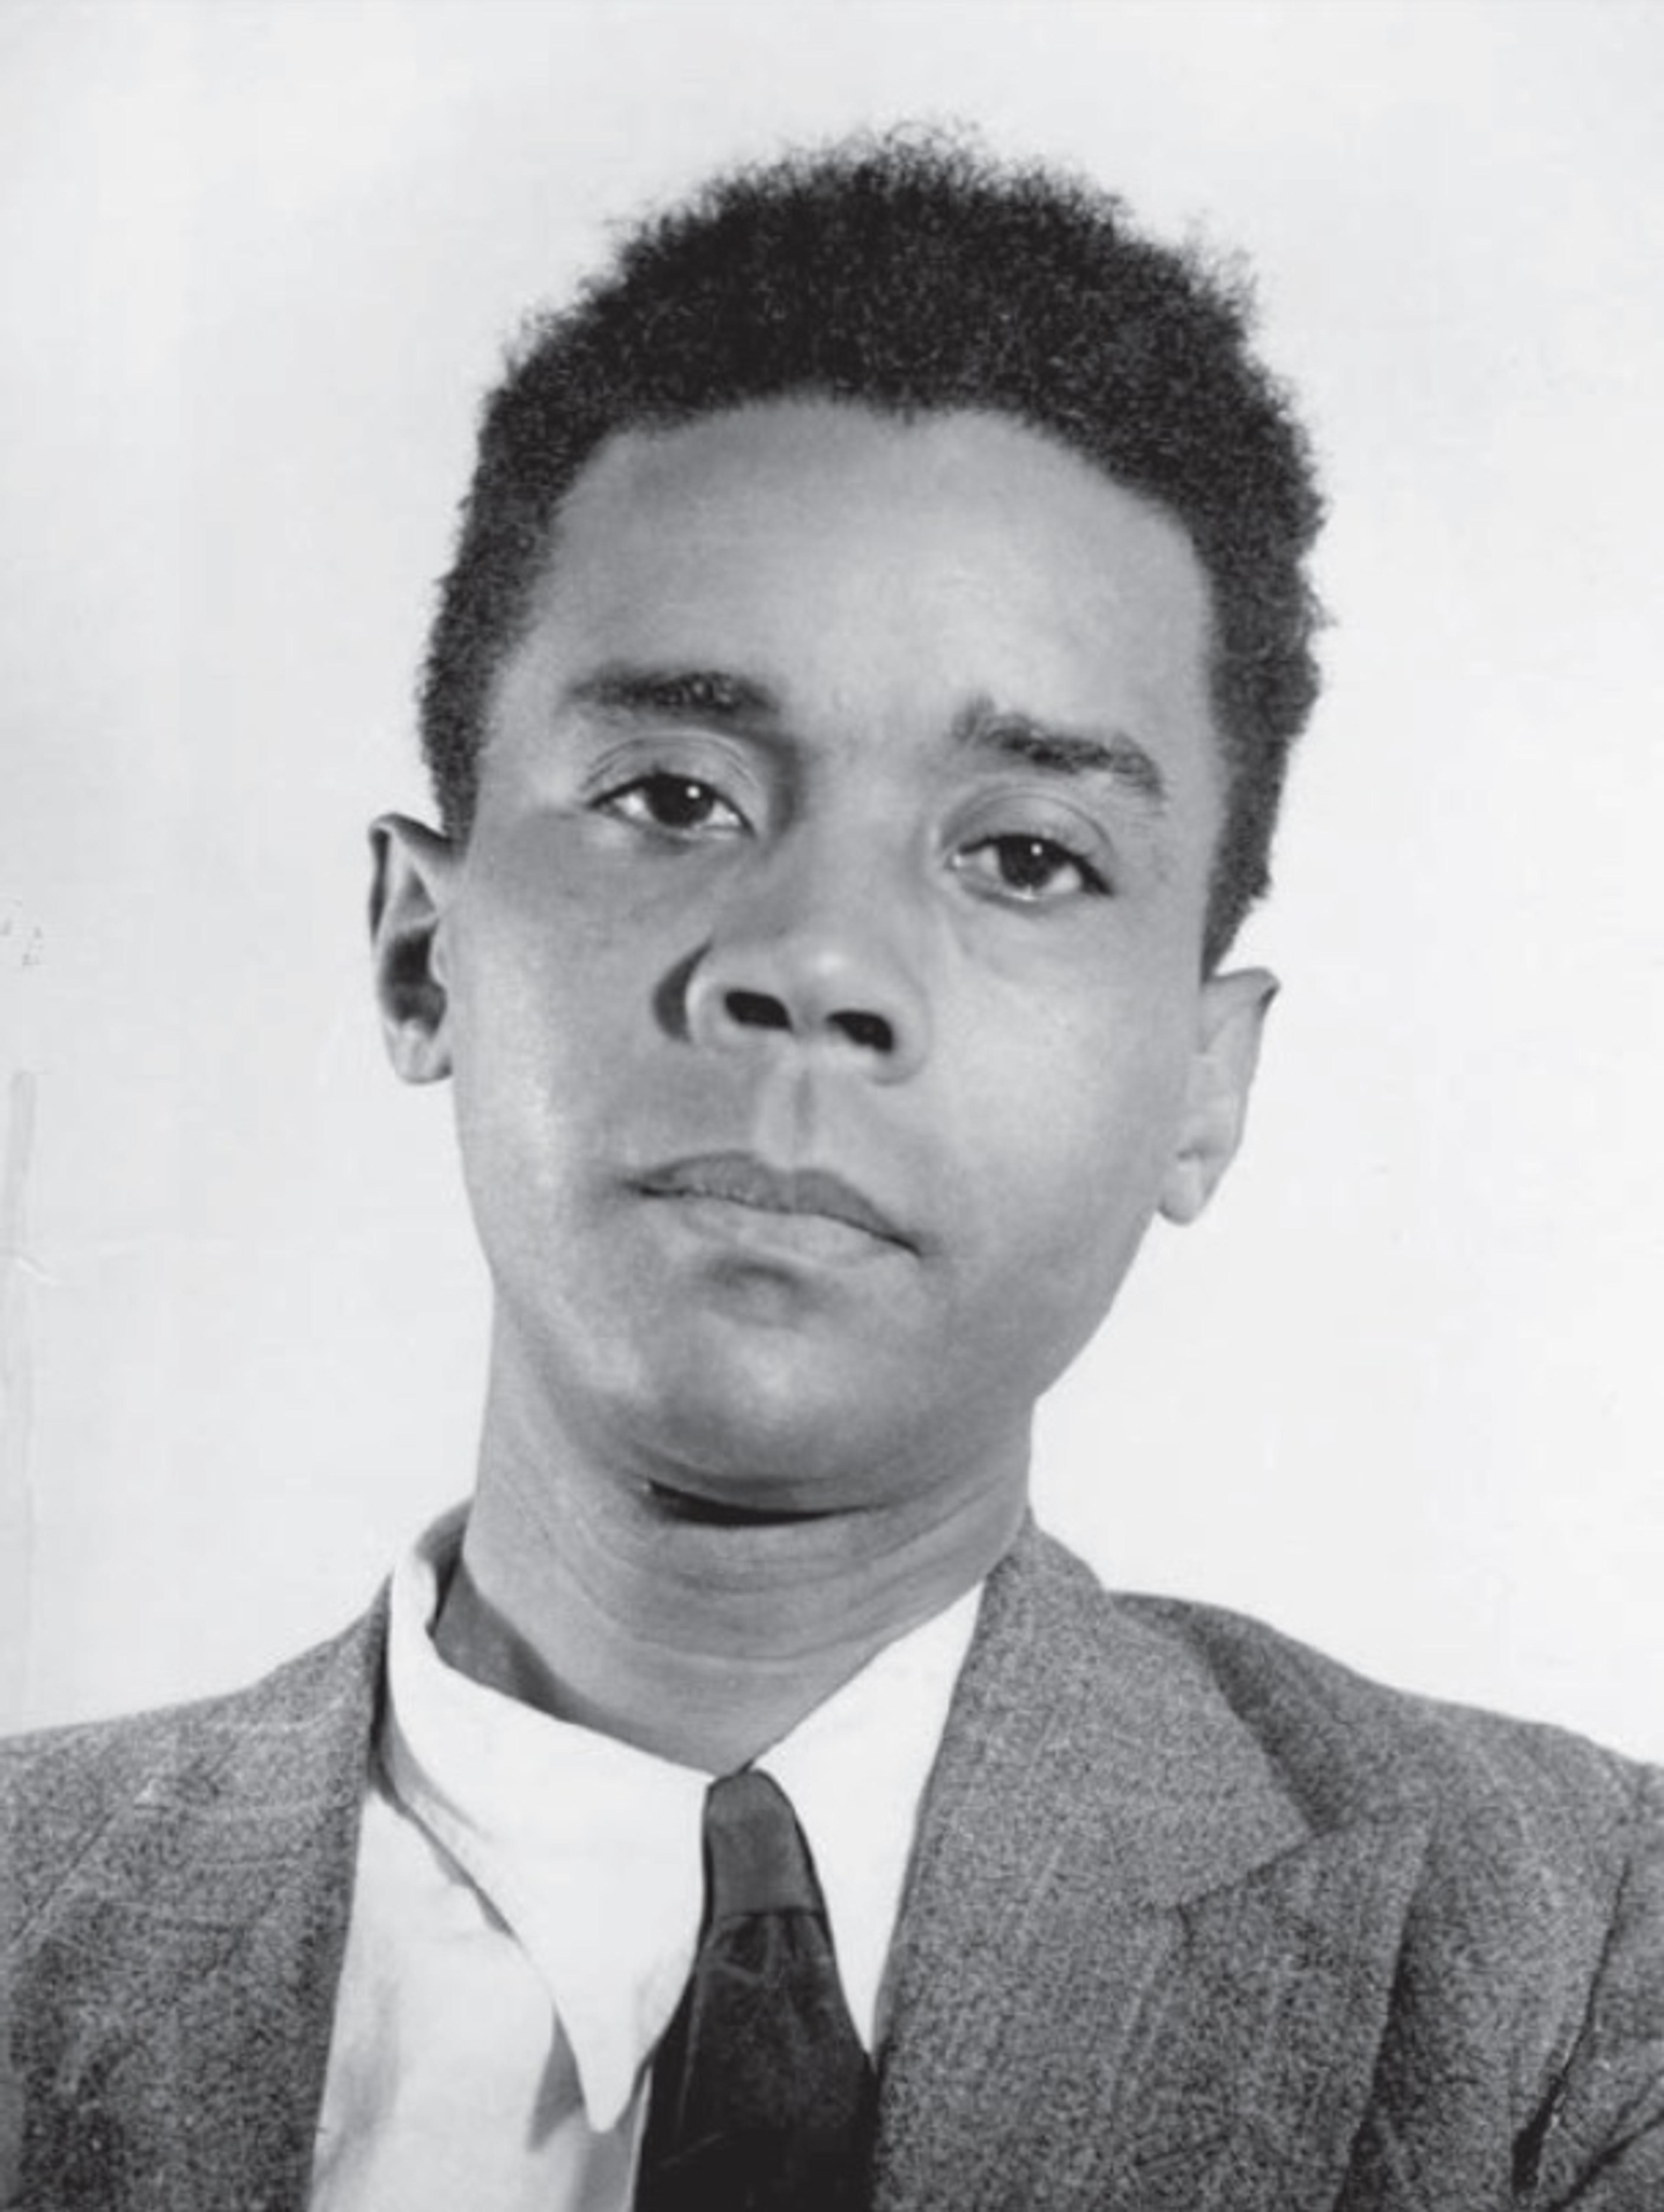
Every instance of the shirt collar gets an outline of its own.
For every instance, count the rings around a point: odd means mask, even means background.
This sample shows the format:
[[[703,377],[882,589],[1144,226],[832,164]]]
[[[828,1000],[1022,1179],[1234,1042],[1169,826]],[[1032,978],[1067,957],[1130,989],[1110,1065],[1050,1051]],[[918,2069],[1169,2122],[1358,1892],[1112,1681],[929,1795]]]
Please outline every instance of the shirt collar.
[[[381,1759],[393,1793],[439,1842],[499,1915],[545,1983],[575,2061],[590,2126],[601,2133],[616,2125],[677,2003],[691,1966],[702,1905],[701,1827],[708,1775],[546,1714],[446,1666],[430,1638],[444,1577],[459,1544],[465,1508],[438,1521],[397,1566],[392,1583]],[[817,1864],[850,2015],[869,2052],[879,2037],[884,1974],[923,1793],[974,1625],[980,1591],[975,1589],[889,1646],[756,1761],[791,1796]]]

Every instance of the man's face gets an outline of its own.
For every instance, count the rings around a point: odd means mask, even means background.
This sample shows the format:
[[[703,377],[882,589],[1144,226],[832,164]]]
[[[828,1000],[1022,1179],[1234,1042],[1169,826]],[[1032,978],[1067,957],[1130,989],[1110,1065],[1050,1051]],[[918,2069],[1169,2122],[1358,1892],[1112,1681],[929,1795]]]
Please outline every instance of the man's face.
[[[419,852],[397,827],[394,868],[412,870],[394,919],[431,897],[428,1012],[393,1026],[405,1073],[454,1073],[464,1168],[496,1294],[499,1375],[619,1468],[722,1504],[810,1510],[1021,1474],[1030,1407],[1097,1326],[1157,1205],[1187,1218],[1230,1155],[1251,1068],[1264,978],[1200,979],[1199,945],[1223,793],[1207,689],[1207,586],[1182,529],[1077,457],[1011,422],[968,414],[902,422],[804,399],[616,438],[586,468],[564,507],[548,576],[494,694],[475,826],[465,853]]]

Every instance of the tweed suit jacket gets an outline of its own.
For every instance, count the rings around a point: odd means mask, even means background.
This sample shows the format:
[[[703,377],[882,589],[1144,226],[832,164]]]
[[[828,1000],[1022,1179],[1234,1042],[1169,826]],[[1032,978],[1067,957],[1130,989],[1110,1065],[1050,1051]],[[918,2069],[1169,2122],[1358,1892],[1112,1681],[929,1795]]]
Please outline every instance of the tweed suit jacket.
[[[1391,1693],[1236,1615],[1103,1593],[1081,1564],[1030,1528],[991,1580],[924,1808],[892,1962],[892,2020],[883,2057],[876,2212],[1501,2212],[1501,2207],[1664,2212],[1664,1778],[1570,1736]],[[305,2207],[381,1669],[383,1611],[246,1692],[161,1715],[26,1738],[8,1751],[0,1814],[11,2050],[9,2204],[36,2212],[300,2212]]]

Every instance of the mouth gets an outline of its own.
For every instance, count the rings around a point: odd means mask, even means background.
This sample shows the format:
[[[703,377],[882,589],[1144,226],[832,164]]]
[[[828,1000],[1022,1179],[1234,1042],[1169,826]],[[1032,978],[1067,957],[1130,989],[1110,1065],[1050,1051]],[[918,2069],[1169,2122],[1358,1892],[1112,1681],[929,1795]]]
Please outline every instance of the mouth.
[[[768,1215],[838,1223],[884,1243],[912,1249],[912,1239],[863,1192],[837,1175],[821,1169],[778,1170],[749,1153],[734,1152],[701,1155],[669,1163],[636,1178],[636,1188],[649,1197],[689,1201],[714,1201]]]

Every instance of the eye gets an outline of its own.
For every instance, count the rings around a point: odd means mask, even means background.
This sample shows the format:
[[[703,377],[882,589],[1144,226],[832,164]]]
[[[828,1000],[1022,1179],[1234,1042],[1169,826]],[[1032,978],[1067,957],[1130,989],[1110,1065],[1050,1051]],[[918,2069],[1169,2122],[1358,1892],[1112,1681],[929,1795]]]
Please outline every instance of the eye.
[[[737,809],[711,784],[670,771],[654,770],[601,795],[595,803],[598,810],[629,823],[677,836],[691,837],[705,832],[726,836],[743,831],[747,825]]]
[[[1025,833],[1003,833],[982,838],[962,848],[953,858],[954,869],[994,892],[1023,902],[1042,903],[1081,895],[1107,895],[1110,886],[1102,873],[1086,856],[1053,837]]]

